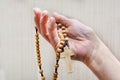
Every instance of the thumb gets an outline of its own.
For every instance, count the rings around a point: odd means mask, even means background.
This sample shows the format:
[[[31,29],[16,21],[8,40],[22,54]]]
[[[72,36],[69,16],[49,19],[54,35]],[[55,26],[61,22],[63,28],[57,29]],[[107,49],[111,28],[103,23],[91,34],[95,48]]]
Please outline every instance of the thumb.
[[[56,20],[56,22],[58,22],[66,26],[69,26],[71,24],[70,19],[69,19],[66,17],[55,12],[53,15],[53,16]]]

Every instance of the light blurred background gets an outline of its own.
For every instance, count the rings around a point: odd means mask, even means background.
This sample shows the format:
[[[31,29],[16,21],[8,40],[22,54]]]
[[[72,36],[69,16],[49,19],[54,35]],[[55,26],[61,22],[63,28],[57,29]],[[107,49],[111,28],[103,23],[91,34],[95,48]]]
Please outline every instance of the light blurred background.
[[[0,80],[39,80],[40,76],[38,73],[38,68],[36,63],[35,48],[35,42],[34,38],[35,30],[34,32],[33,9],[34,7],[38,7],[42,10],[48,10],[50,14],[50,15],[54,12],[58,12],[67,16],[75,18],[79,20],[85,24],[91,27],[95,30],[98,35],[111,50],[116,57],[120,60],[120,8],[120,0],[0,0]],[[66,70],[65,61],[61,59],[60,63],[59,74],[59,80],[98,80],[96,76],[82,63],[81,62],[73,61],[74,71],[73,73],[69,74],[68,74]],[[42,60],[43,64],[44,72],[46,76],[47,80],[51,80],[53,71],[54,71],[55,57],[53,49],[49,43],[47,42],[42,38],[41,39],[41,44]]]

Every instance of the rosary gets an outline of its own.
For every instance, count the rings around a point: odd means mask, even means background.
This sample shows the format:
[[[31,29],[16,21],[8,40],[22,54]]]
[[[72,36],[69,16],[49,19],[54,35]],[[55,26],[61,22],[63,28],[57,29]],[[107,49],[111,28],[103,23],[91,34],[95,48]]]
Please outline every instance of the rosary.
[[[74,55],[72,50],[69,49],[68,39],[67,36],[66,31],[66,27],[60,23],[57,23],[57,27],[58,35],[60,39],[60,43],[55,51],[56,53],[56,62],[54,68],[55,66],[55,70],[53,74],[53,80],[57,80],[58,76],[58,72],[59,62],[60,58],[61,58],[65,57],[66,59],[67,70],[68,72],[72,72],[72,71],[71,56]],[[39,40],[39,35],[38,30],[35,26],[36,32],[35,37],[36,41],[35,45],[36,43],[36,49],[37,63],[39,67],[39,72],[41,75],[41,80],[46,80],[44,74],[43,73],[41,59],[40,49]]]

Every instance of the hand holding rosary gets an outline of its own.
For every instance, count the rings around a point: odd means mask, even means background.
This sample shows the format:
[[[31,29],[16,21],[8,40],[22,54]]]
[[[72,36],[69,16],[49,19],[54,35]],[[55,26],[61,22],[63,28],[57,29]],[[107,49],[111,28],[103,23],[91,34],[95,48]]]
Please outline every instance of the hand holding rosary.
[[[58,70],[60,57],[65,57],[66,59],[67,68],[68,72],[72,72],[72,71],[71,56],[74,55],[72,51],[72,50],[69,49],[69,45],[67,36],[66,31],[66,27],[60,23],[56,23],[57,25],[58,35],[60,39],[60,42],[58,46],[55,51],[56,53],[56,62],[54,68],[55,66],[55,70],[53,74],[53,80],[57,80],[58,76]],[[39,72],[41,75],[41,80],[46,80],[44,74],[43,73],[41,59],[40,49],[39,40],[39,35],[37,27],[35,27],[36,31],[35,37],[36,39],[36,51],[37,61],[39,68]]]

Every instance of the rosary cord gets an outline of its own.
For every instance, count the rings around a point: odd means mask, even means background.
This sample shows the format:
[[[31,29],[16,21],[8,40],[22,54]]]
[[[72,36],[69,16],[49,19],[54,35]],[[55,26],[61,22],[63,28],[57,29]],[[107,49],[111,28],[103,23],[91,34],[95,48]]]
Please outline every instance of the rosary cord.
[[[45,80],[45,78],[43,74],[43,71],[41,65],[42,67],[41,60],[40,50],[39,45],[40,47],[39,42],[39,36],[37,28],[35,26],[36,32],[35,36],[36,40],[36,50],[37,62],[40,70],[39,71],[40,75],[41,73],[41,80]]]
[[[60,55],[64,50],[64,48],[66,45],[67,41],[66,36],[67,36],[66,32],[65,28],[66,30],[65,26],[61,25],[63,24],[58,23],[57,26],[58,31],[58,35],[60,39],[60,43],[56,50],[56,58],[55,71],[53,74],[53,80],[57,80],[58,74],[58,69],[59,65]]]

